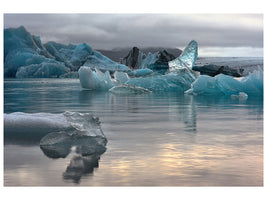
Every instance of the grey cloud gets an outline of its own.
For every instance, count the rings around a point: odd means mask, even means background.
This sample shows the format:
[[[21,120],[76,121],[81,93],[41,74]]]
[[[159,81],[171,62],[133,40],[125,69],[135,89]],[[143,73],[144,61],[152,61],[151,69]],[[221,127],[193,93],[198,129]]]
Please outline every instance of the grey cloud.
[[[92,46],[94,49],[100,48],[109,49],[122,46],[155,46],[184,47],[190,40],[195,39],[202,46],[213,47],[263,47],[263,15],[209,15],[190,15],[154,14],[4,14],[4,27],[17,27],[23,24],[33,35],[39,35],[44,43],[50,40],[67,44],[71,42],[75,44],[85,42]]]

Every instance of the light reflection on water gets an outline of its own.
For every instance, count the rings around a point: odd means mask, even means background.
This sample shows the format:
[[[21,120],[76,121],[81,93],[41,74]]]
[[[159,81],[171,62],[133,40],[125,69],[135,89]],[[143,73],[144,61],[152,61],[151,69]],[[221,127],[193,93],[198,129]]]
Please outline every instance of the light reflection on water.
[[[18,111],[32,113],[40,112],[55,113],[61,113],[65,111],[89,112],[99,116],[102,123],[102,129],[108,140],[107,149],[104,154],[84,158],[74,151],[64,158],[52,159],[44,155],[38,144],[27,144],[17,141],[12,144],[5,143],[4,152],[4,182],[5,186],[26,185],[48,185],[116,186],[233,186],[263,186],[263,100],[250,98],[245,102],[241,102],[228,98],[208,97],[178,96],[174,94],[154,94],[135,96],[115,96],[111,94],[81,90],[78,80],[64,79],[31,79],[29,80],[5,80],[4,112],[9,113]]]

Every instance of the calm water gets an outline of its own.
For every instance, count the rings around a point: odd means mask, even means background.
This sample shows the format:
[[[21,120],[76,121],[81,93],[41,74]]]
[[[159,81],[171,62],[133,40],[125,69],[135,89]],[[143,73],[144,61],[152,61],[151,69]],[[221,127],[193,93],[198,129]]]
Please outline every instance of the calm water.
[[[64,176],[70,164],[77,156],[73,150],[66,158],[53,159],[46,156],[40,148],[39,144],[16,141],[11,144],[5,141],[4,150],[4,186],[11,186],[263,186],[263,99],[251,98],[244,102],[227,98],[183,96],[178,96],[174,94],[153,94],[134,96],[115,96],[107,92],[103,93],[82,90],[77,79],[30,79],[24,80],[6,79],[4,83],[4,113],[16,112],[35,113],[62,113],[66,111],[72,111],[84,113],[92,113],[100,118],[102,129],[108,141],[106,152],[101,155],[99,160],[93,157],[87,158],[86,170],[79,171],[77,167],[75,178]]]

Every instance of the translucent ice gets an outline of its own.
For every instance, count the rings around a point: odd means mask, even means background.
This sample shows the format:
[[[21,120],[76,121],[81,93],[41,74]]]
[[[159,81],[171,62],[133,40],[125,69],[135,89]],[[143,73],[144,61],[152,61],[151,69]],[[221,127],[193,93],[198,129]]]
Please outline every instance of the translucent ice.
[[[100,53],[96,51],[94,51],[93,54],[88,57],[86,61],[83,65],[86,66],[90,67],[92,69],[97,68],[100,70],[105,71],[109,71],[113,72],[118,71],[127,71],[131,70],[126,66],[121,64],[119,64],[111,60]]]
[[[242,79],[241,78],[241,83],[243,87],[243,91],[249,95],[250,96],[263,96],[263,71],[261,70],[257,70],[252,73],[248,73],[250,74]]]
[[[57,78],[64,74],[69,73],[70,71],[70,69],[65,67],[62,63],[52,63],[44,62],[40,64],[32,64],[27,66],[21,67],[17,70],[16,75],[17,78]]]
[[[148,89],[154,92],[172,92],[183,93],[190,88],[191,84],[195,79],[195,77],[193,73],[191,73],[191,70],[186,68],[181,68],[177,70],[176,69],[175,73],[169,73],[165,75],[157,75],[145,77],[136,78],[132,78],[127,81],[126,84],[134,85]]]
[[[122,84],[126,82],[130,79],[127,73],[115,71],[117,72],[114,73],[114,77],[117,82]]]
[[[190,69],[193,67],[196,61],[198,54],[198,45],[196,41],[192,40],[184,50],[180,56],[174,60],[170,61],[169,62],[169,71],[176,71],[177,69],[186,67]]]
[[[108,71],[105,73],[100,72],[102,71],[96,70],[96,72],[92,71],[90,67],[89,67],[84,66],[80,68],[78,72],[79,74],[80,83],[83,88],[91,90],[101,90],[106,91],[113,87],[115,85],[112,80]]]
[[[10,140],[29,140],[40,141],[40,139],[49,133],[54,132],[58,132],[69,133],[82,132],[84,136],[94,136],[105,137],[101,129],[99,119],[88,113],[66,112],[61,114],[39,113],[30,113],[14,112],[16,113],[4,114],[4,131],[5,139]]]
[[[201,95],[229,95],[227,96],[235,95],[239,95],[241,91],[242,92],[245,93],[249,96],[263,96],[263,72],[261,71],[253,71],[255,72],[249,74],[249,76],[242,78],[240,81],[230,76],[224,75],[225,74],[220,74],[214,77],[206,76],[208,75],[203,75],[199,76],[197,80],[193,82],[191,88],[185,92],[186,94]]]
[[[150,93],[151,91],[145,88],[133,85],[125,84],[121,84],[116,86],[115,86],[110,89],[109,91],[114,94],[123,95],[137,94],[141,94]]]
[[[63,113],[64,117],[68,122],[70,126],[66,129],[55,132],[52,132],[44,136],[40,141],[40,147],[44,153],[46,155],[51,158],[64,157],[70,153],[71,148],[75,146],[78,153],[84,156],[95,154],[101,154],[106,151],[106,147],[107,140],[103,133],[101,128],[99,119],[88,113],[67,112]]]
[[[79,131],[74,131],[76,132],[58,132],[50,133],[43,137],[40,141],[40,147],[46,156],[51,157],[49,158],[66,157],[70,152],[72,147],[76,147],[76,152],[84,156],[86,156],[94,154],[101,154],[105,152],[106,150],[107,139],[105,137],[99,136],[90,136],[87,134],[83,132]]]
[[[157,59],[157,53],[151,54],[153,53],[148,53],[148,55],[143,59],[142,60],[140,63],[140,66],[137,68],[141,69],[146,68],[151,64],[155,63]]]
[[[13,77],[26,78],[31,77],[35,78],[46,77],[44,78],[53,77],[58,77],[72,71],[78,71],[79,67],[85,65],[91,67],[92,70],[96,68],[105,71],[129,71],[128,67],[124,65],[116,63],[98,52],[93,50],[88,44],[84,43],[76,45],[71,45],[73,44],[66,45],[54,42],[49,42],[43,45],[39,37],[37,37],[32,35],[22,26],[18,28],[10,28],[4,29],[4,77]]]

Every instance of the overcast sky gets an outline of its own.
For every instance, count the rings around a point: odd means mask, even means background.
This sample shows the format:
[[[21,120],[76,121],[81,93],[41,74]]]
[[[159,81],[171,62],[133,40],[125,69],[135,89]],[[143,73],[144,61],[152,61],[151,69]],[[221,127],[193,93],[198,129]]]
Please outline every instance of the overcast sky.
[[[111,49],[117,47],[130,47],[135,46],[140,47],[149,46],[176,47],[182,49],[193,39],[199,43],[199,56],[263,56],[263,15],[259,14],[201,14],[197,15],[187,14],[179,15],[181,14],[4,14],[4,27],[17,27],[23,25],[30,33],[41,37],[42,42],[53,41],[68,44],[70,43],[75,44],[86,42],[94,49]]]

